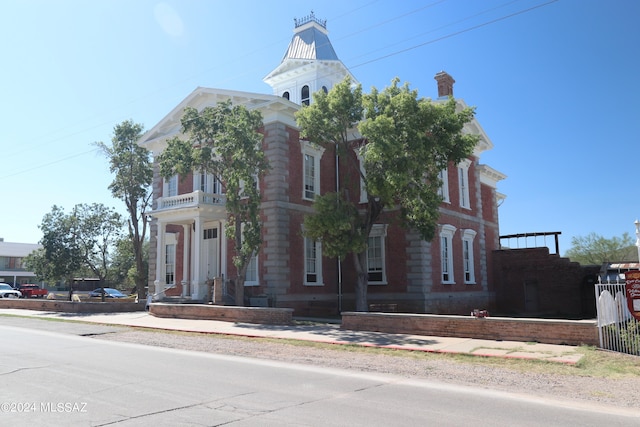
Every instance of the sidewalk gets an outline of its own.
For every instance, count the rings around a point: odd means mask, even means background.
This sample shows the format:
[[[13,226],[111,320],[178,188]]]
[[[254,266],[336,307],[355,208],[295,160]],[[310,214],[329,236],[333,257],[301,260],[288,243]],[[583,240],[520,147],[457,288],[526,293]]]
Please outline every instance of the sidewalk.
[[[357,345],[392,349],[441,353],[464,354],[476,356],[542,360],[550,362],[569,364],[576,364],[582,357],[575,346],[558,345],[509,341],[496,341],[479,339],[381,333],[375,332],[345,330],[334,324],[314,322],[299,322],[293,325],[267,325],[229,322],[210,320],[198,320],[155,317],[146,312],[83,314],[50,312],[15,309],[0,309],[0,314],[4,314],[40,318],[56,318],[93,323],[168,330],[265,338],[299,340],[340,345]]]

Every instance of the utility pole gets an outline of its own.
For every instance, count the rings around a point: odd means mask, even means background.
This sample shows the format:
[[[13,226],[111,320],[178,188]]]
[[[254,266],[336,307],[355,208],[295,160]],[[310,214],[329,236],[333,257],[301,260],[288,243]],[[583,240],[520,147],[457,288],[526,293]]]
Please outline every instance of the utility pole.
[[[636,244],[638,252],[638,261],[640,264],[640,222],[637,218],[635,222],[634,221],[635,229],[635,233],[637,237]]]

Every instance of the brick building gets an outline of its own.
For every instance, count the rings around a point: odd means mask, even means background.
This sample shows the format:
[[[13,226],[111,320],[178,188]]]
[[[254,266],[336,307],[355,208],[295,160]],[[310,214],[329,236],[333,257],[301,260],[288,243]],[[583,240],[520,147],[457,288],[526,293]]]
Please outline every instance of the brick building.
[[[272,95],[198,87],[140,139],[140,144],[152,151],[155,159],[163,151],[169,139],[180,134],[180,119],[186,106],[200,109],[227,100],[260,111],[263,117],[263,148],[272,168],[259,184],[262,197],[263,243],[248,271],[245,292],[249,303],[294,308],[297,315],[333,314],[354,308],[355,275],[349,258],[342,263],[322,256],[321,245],[303,237],[301,233],[304,216],[313,212],[312,202],[315,195],[334,190],[336,186],[336,160],[333,154],[300,140],[294,114],[304,105],[308,105],[315,90],[328,90],[348,76],[357,81],[338,58],[329,40],[326,24],[312,16],[296,21],[294,35],[281,62],[264,80],[274,90]],[[394,212],[385,212],[380,223],[375,225],[369,238],[368,262],[369,274],[369,303],[392,304],[399,311],[439,313],[468,313],[470,308],[489,307],[494,299],[491,268],[492,251],[499,247],[497,182],[505,178],[503,174],[479,162],[482,153],[493,145],[476,120],[466,126],[465,131],[479,135],[480,140],[469,158],[443,172],[442,203],[439,229],[432,242],[423,241],[416,233],[402,229],[392,220]],[[153,192],[150,263],[150,292],[159,298],[180,296],[186,300],[210,300],[210,282],[217,277],[226,286],[235,273],[230,256],[232,245],[225,238],[226,216],[223,187],[216,177],[195,172],[186,177],[161,178],[156,163]],[[439,99],[453,95],[453,78],[444,71],[435,75]]]

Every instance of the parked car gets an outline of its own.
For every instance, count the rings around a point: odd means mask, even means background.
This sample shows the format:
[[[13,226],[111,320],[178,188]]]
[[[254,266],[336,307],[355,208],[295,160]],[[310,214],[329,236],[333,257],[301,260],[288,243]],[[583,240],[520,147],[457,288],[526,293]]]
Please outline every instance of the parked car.
[[[22,296],[21,292],[12,288],[10,284],[4,283],[0,283],[0,298],[18,298],[22,297]]]
[[[35,284],[23,284],[18,286],[18,290],[22,293],[22,297],[27,298],[43,298],[48,295],[48,291],[39,287],[39,285]]]
[[[119,290],[111,288],[98,288],[88,293],[89,297],[102,297],[103,293],[105,298],[126,298],[126,295],[119,291]]]

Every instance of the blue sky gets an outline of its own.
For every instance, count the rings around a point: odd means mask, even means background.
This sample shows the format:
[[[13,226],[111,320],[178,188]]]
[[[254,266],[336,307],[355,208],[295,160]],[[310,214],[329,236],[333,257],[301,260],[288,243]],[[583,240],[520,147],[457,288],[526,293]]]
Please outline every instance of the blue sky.
[[[55,203],[69,211],[75,204],[99,202],[125,212],[121,202],[112,198],[107,188],[112,179],[105,159],[91,144],[96,141],[110,142],[114,125],[130,118],[150,129],[198,86],[266,93],[272,89],[261,80],[279,64],[293,33],[293,19],[308,15],[312,9],[318,18],[326,19],[330,38],[338,56],[367,90],[386,87],[395,76],[409,83],[424,97],[437,97],[434,75],[443,69],[455,77],[454,95],[477,108],[477,118],[494,144],[494,150],[484,153],[480,161],[508,175],[497,187],[507,197],[499,209],[501,234],[561,231],[560,253],[569,249],[572,237],[595,232],[608,238],[634,232],[633,220],[640,217],[640,169],[638,125],[640,121],[640,2],[633,0],[549,0],[304,1],[192,1],[98,0],[89,1],[5,0],[0,6],[0,38],[3,42],[0,76],[0,184],[1,188],[0,235],[5,241],[36,243],[42,236],[38,224]]]

